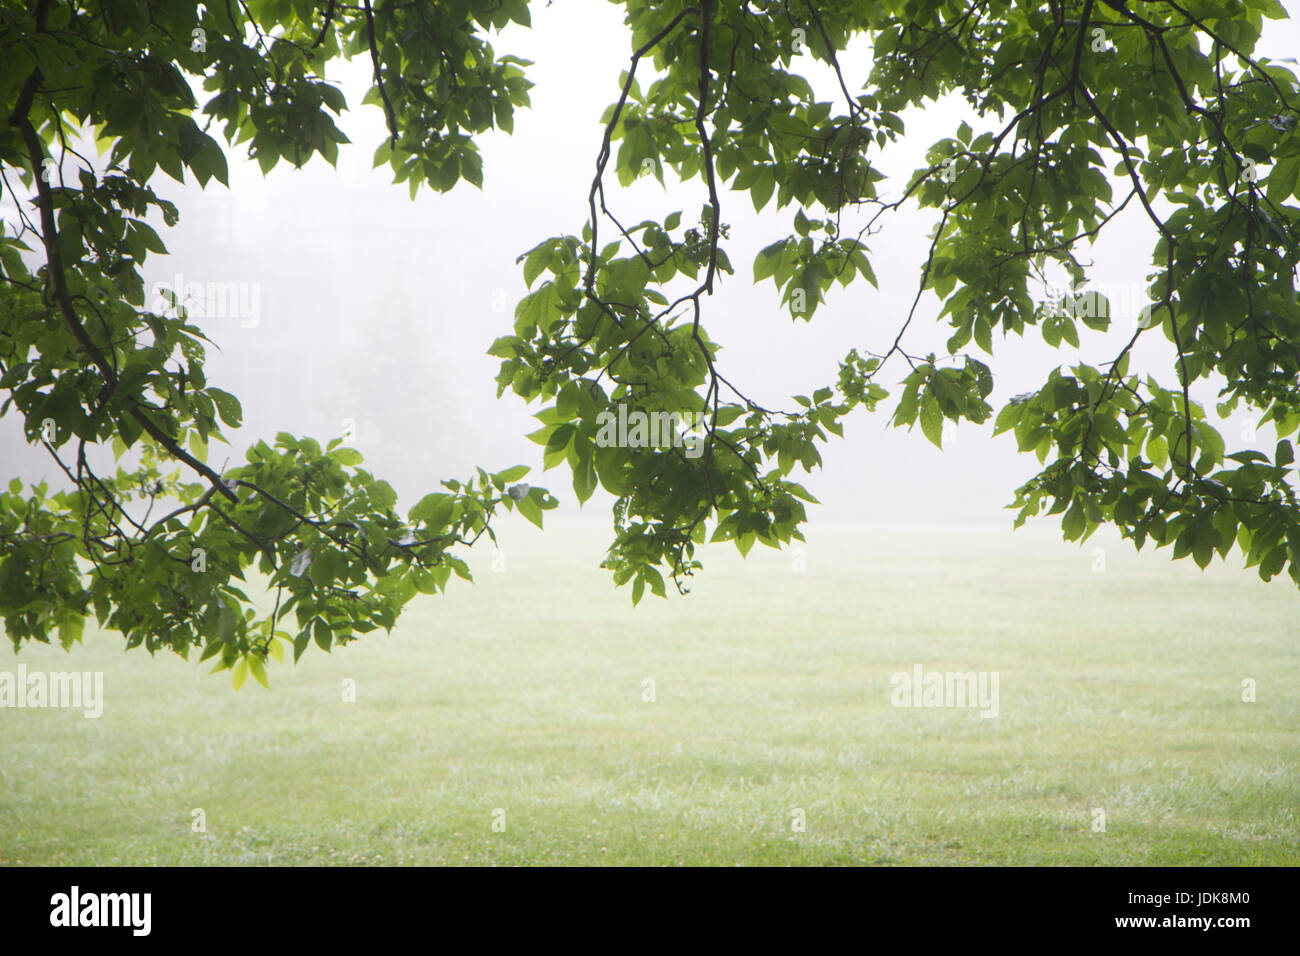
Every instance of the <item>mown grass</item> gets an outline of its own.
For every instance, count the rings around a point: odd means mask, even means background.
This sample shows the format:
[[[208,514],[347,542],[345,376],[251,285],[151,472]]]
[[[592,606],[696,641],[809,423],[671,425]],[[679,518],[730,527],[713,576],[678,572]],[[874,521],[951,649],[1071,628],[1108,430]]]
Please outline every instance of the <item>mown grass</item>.
[[[227,678],[177,658],[121,652],[120,637],[92,632],[73,654],[29,647],[17,658],[31,668],[105,671],[106,711],[98,721],[60,710],[0,710],[0,864],[1299,864],[1300,596],[1284,579],[1267,585],[1231,564],[1199,569],[1097,537],[1083,549],[1062,544],[1051,529],[829,528],[812,530],[799,573],[794,555],[758,549],[744,562],[727,549],[712,550],[689,598],[647,599],[637,610],[597,567],[607,531],[563,526],[539,535],[511,525],[502,574],[485,548],[472,561],[478,583],[417,602],[389,638],[380,632],[327,656],[312,648],[297,667],[271,667],[271,693],[251,683],[235,695]],[[890,706],[890,675],[919,663],[928,669],[999,672],[1000,714]],[[1257,681],[1257,702],[1241,701],[1242,679]],[[1106,571],[1093,572],[1093,547],[1105,547]],[[357,702],[342,702],[343,680],[356,681]],[[205,812],[207,833],[192,832],[193,809]],[[1096,808],[1106,812],[1106,832],[1093,832]],[[803,810],[807,829],[793,831],[794,810]],[[504,811],[505,832],[492,830],[495,810]]]

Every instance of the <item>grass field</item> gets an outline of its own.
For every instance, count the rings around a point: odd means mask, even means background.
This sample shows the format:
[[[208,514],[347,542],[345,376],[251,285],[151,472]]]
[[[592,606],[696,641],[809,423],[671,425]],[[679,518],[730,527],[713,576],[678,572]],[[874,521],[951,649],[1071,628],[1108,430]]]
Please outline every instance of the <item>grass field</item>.
[[[689,598],[647,599],[637,610],[597,567],[608,532],[600,527],[556,527],[543,536],[509,525],[503,574],[485,548],[474,552],[476,586],[454,585],[444,598],[419,598],[390,637],[379,632],[328,656],[312,648],[297,667],[273,665],[270,693],[250,681],[240,693],[196,664],[121,650],[120,637],[87,631],[86,644],[69,656],[56,649],[0,650],[0,669],[104,670],[106,705],[98,721],[69,710],[0,710],[0,864],[1300,864],[1300,593],[1284,578],[1265,585],[1233,561],[1204,571],[1097,536],[1080,551],[1049,528],[973,530],[874,527],[813,529],[802,557],[758,548],[743,563],[730,548],[712,550]],[[905,709],[890,705],[891,673],[926,669],[999,673],[999,716],[987,720],[971,709]],[[1244,678],[1257,681],[1257,701],[1241,701]],[[207,833],[191,832],[193,809],[203,808]],[[357,702],[341,701],[344,679],[356,681]],[[1093,572],[1093,547],[1105,547],[1105,572]]]

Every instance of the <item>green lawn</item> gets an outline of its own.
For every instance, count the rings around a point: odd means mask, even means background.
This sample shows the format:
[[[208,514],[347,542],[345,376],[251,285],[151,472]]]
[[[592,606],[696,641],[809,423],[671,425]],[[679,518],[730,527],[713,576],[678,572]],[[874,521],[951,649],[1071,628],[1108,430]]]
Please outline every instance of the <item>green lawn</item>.
[[[251,681],[236,695],[225,676],[173,657],[121,652],[120,637],[92,632],[72,655],[44,647],[4,654],[0,669],[104,670],[106,709],[99,721],[61,710],[0,710],[0,863],[11,864],[1156,864],[1300,864],[1300,593],[1284,578],[1265,585],[1234,561],[1205,571],[1098,536],[1080,551],[1051,530],[827,529],[809,531],[805,574],[792,571],[792,555],[758,548],[743,562],[731,548],[712,550],[689,598],[647,599],[637,610],[597,567],[608,531],[574,526],[537,535],[525,526],[507,526],[505,573],[493,573],[490,551],[475,549],[475,586],[456,583],[444,598],[419,598],[390,637],[379,632],[328,656],[312,647],[297,667],[273,665],[269,693]],[[999,672],[1000,716],[983,720],[975,710],[893,708],[889,676],[919,663],[932,670]],[[1257,681],[1257,702],[1241,702],[1242,679]],[[192,809],[205,810],[207,834],[191,832]],[[356,680],[357,703],[341,702],[342,682]],[[1106,547],[1105,573],[1091,570],[1096,546]],[[1092,832],[1095,808],[1106,812],[1106,832]],[[796,807],[806,816],[805,832],[791,831]],[[645,679],[654,680],[655,702],[642,701]],[[505,810],[505,832],[492,830],[496,809]]]

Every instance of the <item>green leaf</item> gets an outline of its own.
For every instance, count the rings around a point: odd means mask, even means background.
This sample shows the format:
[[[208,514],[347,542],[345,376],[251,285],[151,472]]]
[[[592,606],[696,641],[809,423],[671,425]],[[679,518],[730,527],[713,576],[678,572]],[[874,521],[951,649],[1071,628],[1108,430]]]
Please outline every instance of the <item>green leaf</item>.
[[[247,664],[248,672],[264,687],[269,689],[269,684],[265,673],[264,666],[260,659],[254,655],[249,655],[244,660]]]
[[[329,457],[341,465],[348,466],[355,466],[363,463],[364,459],[361,453],[355,449],[347,446],[341,446],[334,449],[328,453]]]
[[[312,629],[314,642],[324,651],[329,652],[331,648],[333,636],[330,628],[327,622],[321,618],[316,618]]]
[[[927,394],[920,406],[919,419],[923,434],[937,447],[942,448],[943,417],[935,400],[932,395]]]
[[[754,281],[758,282],[773,275],[778,267],[781,254],[785,249],[787,241],[783,239],[766,247],[759,252],[754,261]]]
[[[520,513],[533,524],[539,528],[543,527],[543,516],[541,507],[534,496],[539,489],[534,489],[516,504]]]
[[[585,445],[579,453],[579,461],[574,470],[573,487],[580,503],[585,503],[593,494],[598,482],[591,445]]]
[[[380,480],[373,483],[369,488],[371,500],[378,511],[388,511],[396,505],[398,498],[396,492],[387,481]]]
[[[1062,521],[1062,532],[1066,540],[1072,541],[1078,538],[1083,532],[1086,522],[1086,516],[1083,508],[1077,499],[1067,511]]]
[[[216,407],[221,420],[229,427],[236,428],[240,426],[242,419],[242,409],[237,397],[219,388],[209,387],[206,391]]]

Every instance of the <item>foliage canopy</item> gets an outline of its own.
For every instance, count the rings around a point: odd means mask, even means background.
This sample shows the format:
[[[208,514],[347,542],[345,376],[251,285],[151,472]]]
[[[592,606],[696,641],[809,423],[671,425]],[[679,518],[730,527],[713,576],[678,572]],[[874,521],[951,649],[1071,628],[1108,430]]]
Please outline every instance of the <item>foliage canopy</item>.
[[[706,539],[778,546],[798,537],[811,497],[792,474],[821,464],[819,448],[857,406],[872,410],[897,386],[892,420],[940,444],[944,421],[994,422],[1043,466],[1015,495],[1019,516],[1059,514],[1066,539],[1083,539],[1103,523],[1204,564],[1238,544],[1265,580],[1285,570],[1300,584],[1300,511],[1295,500],[1293,436],[1300,427],[1300,309],[1296,302],[1299,83],[1289,68],[1253,55],[1264,18],[1286,16],[1277,0],[1106,1],[772,0],[620,0],[632,41],[628,67],[613,91],[581,231],[551,236],[519,257],[529,290],[490,352],[501,360],[498,386],[539,404],[544,466],[568,465],[580,501],[602,486],[617,498],[607,566],[634,598],[685,585]],[[332,59],[365,57],[390,134],[374,153],[412,193],[483,181],[475,134],[505,129],[528,103],[527,61],[493,50],[491,33],[531,19],[526,0],[157,2],[142,4],[0,0],[0,191],[16,212],[0,226],[0,390],[69,480],[62,491],[13,483],[0,497],[0,610],[11,641],[77,641],[88,613],[135,645],[191,652],[265,683],[265,659],[392,626],[403,603],[469,572],[452,550],[488,532],[496,510],[517,508],[538,525],[555,498],[520,482],[522,466],[448,482],[400,516],[392,487],[363,469],[354,449],[285,434],[247,449],[247,463],[219,474],[206,463],[208,443],[242,419],[239,399],[204,378],[204,335],[178,304],[161,314],[147,310],[140,265],[167,249],[148,219],[174,225],[180,212],[150,188],[155,175],[227,182],[227,150],[244,146],[263,168],[337,157],[344,95],[323,76]],[[866,242],[902,207],[934,209],[935,226],[914,302],[887,350],[844,355],[822,386],[776,410],[756,404],[726,377],[705,318],[720,275],[732,273],[726,203],[788,209],[791,224],[744,269],[774,289],[794,320],[811,321],[834,283],[876,282]],[[993,406],[995,334],[1039,334],[1053,347],[1110,327],[1080,256],[1132,204],[1153,224],[1148,310],[1120,352],[1104,365],[1057,368],[1037,390]],[[618,407],[701,415],[703,454],[598,442],[600,422]],[[904,134],[904,112],[957,93],[969,112],[905,181],[888,182],[879,165]],[[1219,413],[1253,409],[1280,437],[1273,454],[1229,448],[1190,391],[1201,378],[1221,382]],[[609,208],[609,191],[650,174],[698,204],[699,211],[624,225]],[[908,353],[905,336],[928,290],[943,303],[936,319],[952,328],[945,355]],[[1164,378],[1130,371],[1131,350],[1142,335],[1165,336],[1175,357]],[[806,52],[833,70],[839,93],[821,101],[793,60]],[[255,565],[276,587],[276,609],[262,617],[239,585]],[[1074,285],[1064,302],[1036,301],[1032,290],[1055,268]],[[116,475],[95,475],[84,450],[111,442],[120,457]],[[840,61],[851,41],[870,44],[869,70],[855,77]],[[102,173],[77,150],[90,136],[110,152]]]

